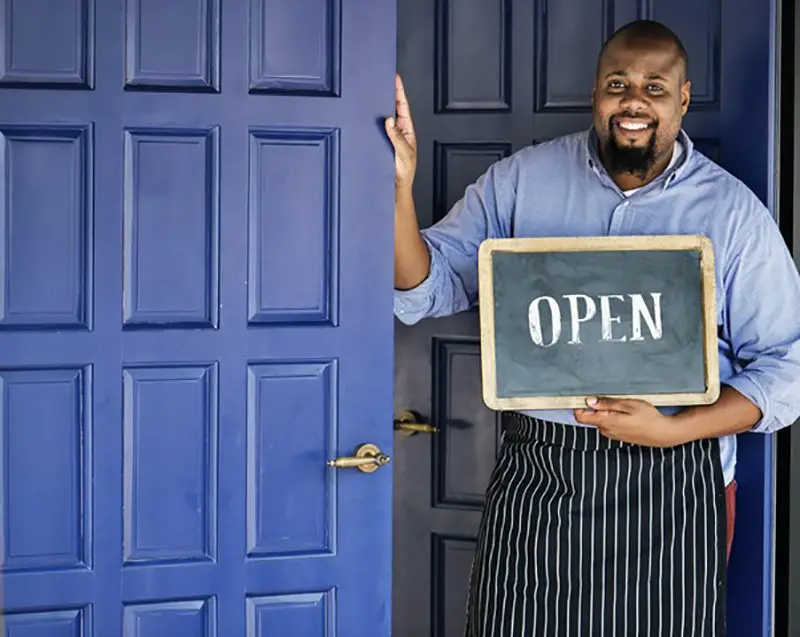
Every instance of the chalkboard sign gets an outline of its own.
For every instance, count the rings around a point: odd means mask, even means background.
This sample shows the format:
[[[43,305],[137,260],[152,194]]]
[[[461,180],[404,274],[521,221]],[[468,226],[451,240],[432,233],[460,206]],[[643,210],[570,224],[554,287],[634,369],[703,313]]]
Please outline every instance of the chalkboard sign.
[[[698,235],[488,239],[479,249],[479,302],[484,403],[494,410],[554,409],[583,407],[587,396],[612,396],[644,399],[658,406],[678,406],[713,403],[719,396],[719,387],[714,260],[711,241]]]

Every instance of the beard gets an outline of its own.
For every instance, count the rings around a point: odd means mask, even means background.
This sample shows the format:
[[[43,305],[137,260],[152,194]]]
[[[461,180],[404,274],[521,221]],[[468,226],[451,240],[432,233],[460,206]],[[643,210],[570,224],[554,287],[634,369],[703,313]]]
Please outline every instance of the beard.
[[[656,137],[657,123],[653,126],[651,136],[645,146],[620,145],[615,132],[617,128],[614,116],[609,121],[609,135],[602,147],[603,155],[607,163],[607,169],[614,174],[626,173],[634,175],[644,180],[647,175],[654,165],[656,157]]]

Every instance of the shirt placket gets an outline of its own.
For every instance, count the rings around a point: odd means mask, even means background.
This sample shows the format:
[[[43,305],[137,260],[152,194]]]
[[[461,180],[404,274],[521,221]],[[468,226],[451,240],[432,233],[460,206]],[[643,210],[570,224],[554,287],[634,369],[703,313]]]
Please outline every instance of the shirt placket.
[[[632,205],[629,199],[622,199],[615,208],[611,216],[609,231],[609,235],[622,235],[628,233],[631,226]]]

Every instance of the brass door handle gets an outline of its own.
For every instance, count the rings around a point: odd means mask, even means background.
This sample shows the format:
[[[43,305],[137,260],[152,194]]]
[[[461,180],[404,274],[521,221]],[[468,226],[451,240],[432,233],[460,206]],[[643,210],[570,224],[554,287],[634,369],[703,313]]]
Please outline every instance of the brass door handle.
[[[409,410],[402,410],[394,420],[394,429],[406,435],[413,435],[419,433],[428,433],[430,434],[439,432],[438,428],[430,424],[418,423],[415,414]]]
[[[340,468],[357,468],[363,472],[370,473],[387,464],[391,461],[388,455],[383,454],[377,446],[373,444],[363,444],[356,449],[355,456],[351,457],[341,457],[327,462],[328,466]]]

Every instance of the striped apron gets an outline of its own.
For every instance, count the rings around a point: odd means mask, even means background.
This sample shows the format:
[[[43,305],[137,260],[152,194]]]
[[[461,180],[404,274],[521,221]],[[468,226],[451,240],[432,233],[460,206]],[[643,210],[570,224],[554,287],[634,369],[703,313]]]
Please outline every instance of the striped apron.
[[[466,637],[720,637],[725,634],[726,536],[725,490],[717,439],[704,440],[672,448],[648,448],[606,439],[595,428],[562,425],[511,412],[504,414],[504,435],[499,459],[490,481],[471,574],[465,633]]]

